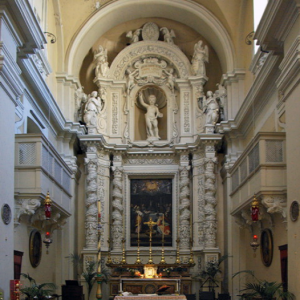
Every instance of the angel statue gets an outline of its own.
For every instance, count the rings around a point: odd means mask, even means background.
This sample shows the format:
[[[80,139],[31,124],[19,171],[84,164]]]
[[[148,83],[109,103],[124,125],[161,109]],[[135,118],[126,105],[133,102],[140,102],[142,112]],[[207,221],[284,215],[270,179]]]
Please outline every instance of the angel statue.
[[[85,104],[87,101],[87,96],[83,91],[83,87],[79,87],[75,92],[75,102],[77,113],[76,111],[75,117],[78,122],[80,121],[84,121],[82,119],[83,108]]]
[[[204,112],[206,115],[206,124],[213,125],[214,125],[218,122],[219,118],[219,111],[220,107],[215,95],[214,95],[212,91],[209,91],[208,90],[206,99],[204,101]]]
[[[172,29],[169,31],[170,30],[165,27],[162,27],[160,30],[160,32],[161,30],[164,36],[164,41],[168,43],[169,44],[174,44],[173,38],[177,37],[176,36],[173,30]]]
[[[109,70],[109,68],[107,60],[107,49],[104,49],[103,46],[100,45],[98,49],[94,51],[94,62],[96,66],[95,71],[95,75],[97,78],[100,77],[106,77]]]
[[[142,30],[141,28],[138,29],[134,31],[135,32],[131,31],[127,32],[126,37],[130,38],[131,40],[131,44],[135,43],[139,41],[139,37]]]
[[[93,91],[89,96],[89,98],[85,106],[84,113],[84,121],[89,128],[89,126],[96,127],[97,127],[97,117],[100,112],[101,112],[102,106],[101,100],[99,96],[98,98],[98,94],[97,91]]]
[[[206,61],[208,64],[208,59],[209,55],[208,52],[208,48],[206,44],[204,47],[202,46],[203,42],[200,40],[199,42],[195,44],[194,48],[194,52],[192,60],[192,69],[195,76],[206,76],[206,72],[205,63]]]

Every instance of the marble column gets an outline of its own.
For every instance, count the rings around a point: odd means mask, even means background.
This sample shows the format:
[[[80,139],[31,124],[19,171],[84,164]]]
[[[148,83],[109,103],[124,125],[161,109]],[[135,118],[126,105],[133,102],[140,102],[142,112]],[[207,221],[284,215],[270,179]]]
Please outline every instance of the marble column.
[[[86,208],[85,231],[85,249],[88,250],[97,249],[97,201],[100,200],[101,204],[101,213],[102,233],[101,244],[104,245],[105,237],[105,230],[107,226],[105,226],[108,222],[108,214],[105,213],[109,210],[107,206],[108,201],[104,201],[109,198],[109,167],[110,165],[109,154],[100,149],[100,151],[95,145],[87,147],[85,162],[87,174],[86,179],[86,195],[85,204]]]
[[[205,232],[204,228],[205,222],[205,215],[204,210],[205,204],[204,195],[205,191],[204,187],[205,179],[205,153],[203,150],[199,150],[193,154],[193,163],[192,161],[193,169],[193,207],[195,208],[193,211],[194,228],[193,233],[194,233],[193,240],[194,241],[193,245],[195,250],[203,250],[205,242]]]
[[[204,171],[204,202],[205,226],[205,249],[217,248],[216,243],[217,222],[216,215],[216,203],[217,205],[216,196],[216,183],[215,166],[217,162],[217,158],[215,156],[215,146],[213,142],[206,144],[205,148]]]
[[[110,229],[109,226],[109,206],[110,188],[109,190],[110,184],[110,163],[111,165],[110,157],[110,153],[101,149],[98,150],[97,171],[97,197],[101,204],[101,222],[102,226],[101,231],[101,247],[104,251],[108,245],[107,241]]]
[[[97,150],[96,146],[92,147],[88,147],[85,160],[86,169],[87,173],[86,180],[86,193],[85,204],[86,208],[85,221],[85,249],[97,249],[97,159]]]
[[[180,190],[179,199],[179,226],[180,250],[190,250],[190,219],[191,215],[190,204],[190,185],[189,172],[190,168],[188,155],[180,155],[180,165],[179,170],[180,174],[179,183]]]
[[[122,239],[125,235],[125,220],[123,202],[123,176],[122,157],[117,155],[114,158],[114,165],[112,169],[114,173],[113,176],[112,205],[112,248],[114,252],[122,251]]]

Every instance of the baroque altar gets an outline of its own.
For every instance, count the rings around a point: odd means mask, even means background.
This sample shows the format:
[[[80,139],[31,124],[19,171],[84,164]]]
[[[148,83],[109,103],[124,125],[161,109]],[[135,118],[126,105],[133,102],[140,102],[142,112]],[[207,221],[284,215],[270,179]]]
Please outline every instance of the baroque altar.
[[[216,131],[216,124],[226,117],[226,89],[219,83],[215,91],[206,90],[208,61],[210,53],[209,46],[202,40],[195,43],[192,61],[176,44],[176,33],[171,29],[149,22],[142,27],[127,33],[130,43],[109,63],[107,50],[101,45],[94,49],[94,59],[92,63],[95,69],[94,90],[88,95],[79,87],[75,94],[77,106],[76,118],[86,126],[87,134],[79,138],[85,157],[86,175],[85,202],[85,244],[82,250],[85,261],[96,260],[100,250],[102,262],[112,269],[117,267],[152,264],[165,268],[172,266],[188,266],[188,276],[180,279],[179,288],[186,293],[192,292],[192,279],[189,275],[198,273],[203,269],[206,261],[218,259],[219,249],[217,242],[217,208],[216,187],[218,162],[216,152],[222,140],[222,135]],[[111,294],[117,295],[122,274],[110,279]],[[160,279],[152,278],[156,285]],[[97,213],[97,203],[102,211]],[[153,228],[148,227],[149,222],[153,222]],[[98,240],[100,231],[100,244]]]

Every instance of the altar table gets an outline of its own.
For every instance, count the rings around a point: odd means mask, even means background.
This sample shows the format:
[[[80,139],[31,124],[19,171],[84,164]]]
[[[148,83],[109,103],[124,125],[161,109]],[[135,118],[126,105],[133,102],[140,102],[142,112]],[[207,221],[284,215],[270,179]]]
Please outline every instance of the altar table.
[[[186,297],[183,295],[164,295],[156,296],[138,295],[134,296],[115,296],[114,300],[186,300]]]

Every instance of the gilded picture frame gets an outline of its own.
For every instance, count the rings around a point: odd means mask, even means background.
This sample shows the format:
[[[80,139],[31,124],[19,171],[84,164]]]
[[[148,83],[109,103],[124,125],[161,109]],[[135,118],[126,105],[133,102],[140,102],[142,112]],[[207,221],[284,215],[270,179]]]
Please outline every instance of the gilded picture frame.
[[[271,265],[273,257],[273,240],[272,231],[269,229],[264,229],[261,234],[260,244],[261,246],[261,258],[264,265],[268,267]]]

